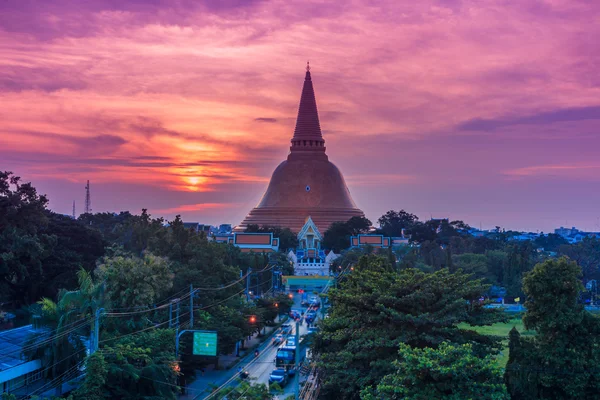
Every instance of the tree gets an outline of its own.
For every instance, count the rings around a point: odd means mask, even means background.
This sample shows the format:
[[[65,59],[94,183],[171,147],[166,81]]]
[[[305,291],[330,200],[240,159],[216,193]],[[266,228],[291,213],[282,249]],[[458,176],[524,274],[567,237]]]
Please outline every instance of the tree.
[[[534,329],[538,335],[530,339],[522,338],[515,334],[511,335],[510,347],[511,351],[505,377],[509,391],[514,399],[557,399],[594,398],[600,390],[600,372],[597,367],[600,362],[600,320],[583,309],[583,305],[577,302],[583,288],[580,280],[581,270],[575,263],[563,257],[557,260],[551,259],[537,265],[523,280],[523,289],[528,298],[525,304],[527,310],[523,318],[526,329]]]
[[[390,210],[380,217],[378,220],[380,226],[380,230],[385,236],[394,237],[398,237],[402,236],[404,230],[410,231],[418,220],[417,216],[402,210],[398,211]]]
[[[481,358],[475,355],[471,344],[455,345],[443,341],[437,349],[427,347],[423,349],[413,348],[401,343],[398,352],[399,358],[393,362],[395,372],[384,377],[375,389],[364,389],[361,393],[361,400],[377,400],[400,399],[411,400],[434,399],[456,400],[471,399],[505,400],[509,398],[504,385],[501,371],[491,356]]]
[[[71,218],[48,211],[46,207],[48,203],[46,196],[39,195],[31,183],[22,183],[20,178],[9,172],[0,172],[0,302],[12,302],[16,308],[34,303],[42,297],[56,298],[59,288],[75,289],[77,285],[77,271],[82,267],[89,271],[94,267],[96,259],[104,253],[104,242],[98,233]]]
[[[108,366],[102,352],[96,352],[87,358],[86,363],[86,374],[82,385],[75,391],[75,399],[96,400],[103,400],[107,398],[104,388],[105,387],[108,374]]]
[[[487,266],[487,257],[481,254],[466,253],[459,255],[452,255],[452,262],[456,269],[462,269],[464,273],[472,274],[475,278],[480,279],[484,279],[489,277]]]
[[[367,234],[371,225],[371,221],[363,217],[359,217],[355,216],[345,222],[334,222],[325,232],[323,236],[323,246],[325,249],[329,249],[339,254],[341,251],[350,247],[350,238],[359,234]]]
[[[240,384],[234,387],[228,387],[221,389],[215,397],[213,398],[221,400],[270,400],[274,398],[273,394],[271,394],[268,386],[264,384],[251,384],[247,382],[241,382]]]
[[[104,258],[96,271],[98,278],[106,283],[106,295],[112,307],[121,308],[131,308],[150,305],[162,298],[173,285],[173,275],[171,271],[169,261],[165,258],[157,257],[150,253],[144,253],[141,257],[122,255]]]
[[[274,264],[281,267],[280,272],[284,275],[293,275],[294,273],[293,263],[289,259],[287,254],[280,251],[271,253],[268,254],[270,264]]]
[[[592,279],[600,280],[600,240],[596,238],[586,237],[579,243],[571,245],[563,245],[559,246],[559,254],[566,256],[575,261],[582,269],[584,282],[587,282]]]
[[[568,245],[568,241],[561,236],[556,234],[550,234],[544,235],[543,232],[540,236],[535,239],[534,243],[536,248],[541,248],[546,251],[550,251],[554,252],[558,251],[559,247],[564,245]]]
[[[398,358],[397,349],[401,342],[413,348],[438,347],[444,340],[456,344],[472,343],[475,354],[480,357],[493,353],[499,348],[496,340],[469,330],[459,329],[458,324],[465,322],[474,325],[486,325],[505,319],[499,311],[482,307],[477,299],[488,289],[478,280],[471,280],[469,276],[462,273],[450,274],[446,268],[430,274],[413,269],[404,269],[396,272],[384,257],[371,256],[361,258],[355,268],[340,284],[340,289],[331,289],[328,294],[331,306],[328,318],[322,321],[322,329],[316,336],[313,351],[320,358],[319,365],[323,377],[322,394],[324,399],[357,399],[362,388],[378,384],[383,377],[394,372],[392,362]]]
[[[40,228],[40,234],[49,239],[45,241],[46,255],[42,261],[42,279],[37,290],[41,296],[55,297],[61,287],[70,290],[77,288],[78,282],[78,271],[82,268],[90,273],[96,266],[96,261],[104,255],[104,248],[106,243],[98,232],[69,217],[48,211],[48,226]],[[37,285],[33,281],[31,285]]]
[[[94,385],[89,385],[97,391],[103,393],[105,399],[170,399],[175,400],[179,391],[177,384],[177,363],[174,355],[175,351],[175,332],[170,329],[155,329],[125,337],[105,346],[100,350],[105,361],[108,372],[102,386],[99,379]]]
[[[504,280],[504,273],[507,267],[508,255],[506,252],[499,250],[489,250],[485,252],[486,260],[486,267],[489,274],[491,280],[496,284],[501,284]]]
[[[0,172],[0,294],[0,300],[8,301],[15,300],[18,305],[30,304],[38,299],[31,295],[29,286],[33,281],[41,282],[42,260],[45,255],[45,250],[43,240],[38,234],[40,227],[46,226],[48,222],[46,207],[48,200],[44,195],[39,195],[31,183],[22,183],[21,178],[8,171]]]
[[[522,296],[522,280],[525,273],[531,270],[532,266],[532,258],[533,248],[530,241],[522,243],[508,245],[507,250],[508,254],[507,258],[505,271],[503,275],[504,281],[504,285],[506,288],[507,296],[518,297]]]
[[[61,290],[56,303],[50,299],[44,298],[38,302],[36,318],[41,326],[47,328],[46,332],[37,332],[28,339],[24,347],[26,350],[24,356],[29,360],[41,360],[43,366],[49,366],[43,370],[45,378],[54,378],[58,397],[61,393],[64,373],[69,370],[75,368],[85,357],[85,348],[82,338],[87,330],[87,324],[81,321],[81,310],[86,307],[86,300],[82,301],[82,294],[76,291],[72,292]],[[47,340],[49,334],[51,339]]]

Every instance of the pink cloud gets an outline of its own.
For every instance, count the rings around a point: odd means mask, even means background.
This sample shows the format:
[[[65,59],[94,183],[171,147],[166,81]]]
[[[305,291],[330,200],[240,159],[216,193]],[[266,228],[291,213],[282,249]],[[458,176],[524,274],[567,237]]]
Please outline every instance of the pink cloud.
[[[181,194],[195,196],[188,204],[244,204],[234,217],[218,208],[190,210],[190,216],[234,223],[243,216],[260,196],[275,166],[286,156],[293,128],[306,59],[310,59],[321,119],[330,158],[341,168],[359,205],[373,219],[388,208],[412,208],[426,214],[437,209],[459,214],[463,203],[475,202],[470,190],[489,191],[520,173],[542,181],[550,172],[562,182],[588,174],[587,169],[526,169],[557,165],[594,165],[599,142],[600,52],[596,38],[600,36],[600,3],[570,0],[526,0],[513,3],[499,0],[443,0],[330,3],[303,1],[231,1],[202,3],[181,0],[166,8],[162,2],[123,2],[59,0],[45,3],[7,1],[0,6],[0,121],[0,167],[12,169],[36,183],[53,182],[48,191],[57,210],[68,212],[72,198],[80,194],[65,190],[69,182],[93,181],[122,191],[122,183],[163,190],[139,201],[160,211],[175,208]],[[522,199],[535,198],[532,189],[513,184],[505,189]],[[480,211],[474,219],[487,212],[490,220],[506,211],[502,204]],[[132,203],[105,201],[96,208],[123,207]],[[524,213],[523,226],[533,226],[540,219],[525,221],[531,213]],[[433,193],[446,184],[445,197]],[[556,211],[569,213],[557,202]]]
[[[182,212],[201,211],[205,211],[209,210],[218,209],[230,208],[239,206],[239,204],[235,204],[211,203],[200,203],[194,204],[183,205],[171,208],[153,210],[154,213],[165,214],[170,214]]]
[[[525,178],[546,177],[563,178],[574,179],[593,180],[595,181],[600,179],[600,163],[594,164],[573,164],[542,165],[513,169],[505,172],[506,175],[516,178]]]

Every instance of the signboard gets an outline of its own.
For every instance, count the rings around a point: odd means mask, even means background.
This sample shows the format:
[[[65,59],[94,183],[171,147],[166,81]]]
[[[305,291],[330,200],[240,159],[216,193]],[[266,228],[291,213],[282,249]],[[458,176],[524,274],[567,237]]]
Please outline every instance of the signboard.
[[[211,331],[195,331],[193,338],[193,355],[213,356],[217,356],[217,332]]]

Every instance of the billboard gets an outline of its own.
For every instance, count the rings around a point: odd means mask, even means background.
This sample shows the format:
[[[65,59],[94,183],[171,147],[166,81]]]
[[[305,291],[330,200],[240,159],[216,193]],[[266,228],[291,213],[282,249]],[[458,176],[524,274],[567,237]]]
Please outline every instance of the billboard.
[[[193,355],[213,356],[217,356],[217,332],[213,331],[195,331],[193,337]]]

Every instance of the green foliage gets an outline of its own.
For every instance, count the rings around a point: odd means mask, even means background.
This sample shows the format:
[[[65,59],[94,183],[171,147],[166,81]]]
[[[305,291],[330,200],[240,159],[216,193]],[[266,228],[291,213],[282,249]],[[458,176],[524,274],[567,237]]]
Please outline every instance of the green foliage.
[[[293,263],[288,258],[287,254],[281,251],[277,251],[279,252],[269,253],[268,257],[270,264],[275,265],[282,268],[280,270],[283,275],[293,275],[294,273]]]
[[[102,352],[97,352],[86,359],[86,374],[82,385],[75,391],[75,399],[96,400],[100,400],[107,399],[108,397],[104,389],[108,373],[108,365],[104,357]]]
[[[542,248],[546,251],[550,251],[554,252],[558,251],[559,247],[564,245],[568,245],[568,241],[561,236],[556,234],[549,234],[545,235],[542,233],[539,237],[535,239],[534,244],[536,248]]]
[[[525,243],[513,244],[507,247],[507,256],[506,267],[503,275],[504,283],[506,290],[507,296],[518,297],[523,295],[522,286],[522,281],[524,274],[531,270],[533,258],[532,257],[533,248],[530,242],[523,242]]]
[[[33,308],[36,314],[36,323],[46,330],[37,332],[30,337],[24,347],[30,349],[23,354],[29,360],[39,359],[45,367],[44,374],[46,378],[55,378],[61,376],[66,371],[78,364],[85,357],[85,347],[82,339],[82,335],[89,335],[89,325],[81,320],[92,315],[99,304],[97,299],[101,298],[101,288],[93,283],[90,274],[81,269],[78,274],[79,289],[72,291],[60,290],[57,303],[47,298],[43,298]],[[47,338],[50,334],[54,339],[39,346],[31,346]]]
[[[415,215],[402,210],[398,211],[390,210],[378,219],[378,222],[380,226],[380,230],[383,235],[391,237],[401,237],[403,230],[410,231],[418,221],[418,217]]]
[[[107,373],[105,379],[96,379],[88,385],[106,398],[111,399],[150,399],[154,398],[167,399],[176,399],[179,391],[177,384],[177,373],[175,369],[176,361],[174,355],[175,334],[173,330],[165,329],[157,329],[134,335],[128,336],[109,346],[104,346],[100,351],[105,361]],[[100,385],[101,380],[105,382]]]
[[[361,400],[376,400],[399,399],[412,400],[437,399],[454,400],[477,399],[504,400],[509,398],[503,383],[501,370],[496,365],[490,356],[482,358],[475,355],[471,344],[455,345],[443,341],[436,350],[428,347],[423,349],[413,348],[404,344],[400,344],[398,360],[393,361],[395,372],[384,377],[375,389],[364,389],[361,393]]]
[[[464,273],[472,274],[474,278],[479,279],[483,279],[488,278],[488,270],[487,266],[488,262],[486,255],[481,254],[467,253],[457,255],[452,255],[452,262],[455,269],[461,269]]]
[[[31,304],[43,297],[55,298],[59,288],[73,289],[77,283],[76,272],[82,267],[89,271],[94,265],[95,259],[103,254],[104,243],[98,234],[85,226],[67,217],[47,211],[48,198],[39,194],[30,183],[22,183],[20,178],[9,172],[0,172],[0,302],[12,302],[17,307]]]
[[[600,372],[597,367],[600,362],[600,320],[585,310],[578,300],[582,287],[580,280],[581,270],[576,263],[564,258],[556,260],[548,260],[535,266],[533,270],[523,279],[523,290],[528,297],[525,306],[527,310],[523,318],[525,326],[536,331],[537,335],[532,338],[523,338],[515,332],[510,333],[510,354],[505,376],[509,391],[513,399],[557,399],[594,398],[600,390]]]
[[[366,233],[369,231],[371,225],[371,221],[363,217],[357,217],[355,216],[345,222],[334,222],[324,233],[322,247],[333,251],[339,253],[343,250],[350,247],[350,237]]]
[[[480,357],[495,352],[499,345],[497,340],[472,331],[459,328],[458,324],[465,321],[471,325],[488,325],[506,318],[499,312],[479,305],[478,298],[488,289],[481,282],[461,273],[452,274],[445,269],[429,274],[413,269],[394,271],[385,258],[371,256],[362,258],[338,289],[329,290],[329,299],[332,305],[328,318],[322,321],[321,330],[316,336],[313,348],[315,354],[320,357],[319,363],[324,381],[321,392],[325,398],[357,399],[361,388],[376,385],[385,375],[393,373],[392,363],[397,357],[397,348],[402,342],[414,348],[436,347],[445,341],[457,344],[472,343],[475,354]]]
[[[96,271],[98,278],[106,283],[106,296],[111,306],[117,308],[146,306],[155,302],[164,297],[168,290],[172,287],[173,277],[168,259],[155,256],[150,253],[144,253],[141,257],[121,255],[104,258]]]
[[[592,238],[586,237],[579,243],[571,245],[561,245],[559,248],[559,254],[566,256],[575,261],[582,269],[582,277],[586,282],[592,279],[600,279],[600,240],[597,238]]]
[[[246,382],[241,382],[237,387],[227,387],[220,390],[214,398],[221,400],[271,400],[275,397],[270,393],[268,385],[262,384],[253,384]]]

